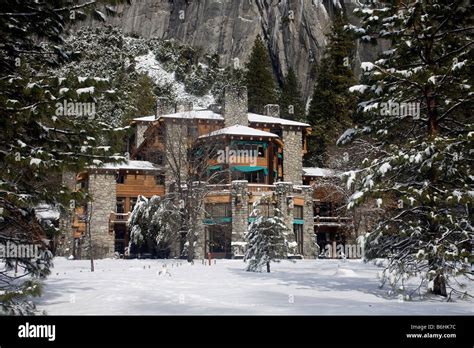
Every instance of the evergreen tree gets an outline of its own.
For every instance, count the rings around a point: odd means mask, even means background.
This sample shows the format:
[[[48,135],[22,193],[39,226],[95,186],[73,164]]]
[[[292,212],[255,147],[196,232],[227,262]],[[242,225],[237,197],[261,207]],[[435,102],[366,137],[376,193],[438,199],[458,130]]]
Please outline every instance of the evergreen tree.
[[[130,93],[130,98],[132,101],[133,108],[130,112],[125,114],[125,120],[130,121],[135,117],[142,115],[151,115],[155,113],[156,101],[156,97],[153,91],[154,86],[153,82],[149,76],[145,74],[140,74],[136,82],[136,86],[133,86],[132,93]]]
[[[367,258],[386,257],[390,260],[382,278],[398,289],[403,289],[406,279],[417,276],[433,293],[445,296],[463,290],[459,278],[453,281],[453,277],[464,275],[472,280],[471,264],[473,260],[471,251],[474,234],[472,223],[473,194],[472,153],[473,124],[472,120],[473,84],[472,20],[468,2],[438,1],[410,1],[404,4],[386,1],[376,6],[361,7],[358,12],[362,18],[362,28],[351,28],[361,35],[363,40],[374,41],[380,38],[390,40],[392,45],[375,63],[363,63],[367,84],[354,86],[350,90],[360,92],[364,100],[358,105],[365,114],[363,127],[347,132],[356,137],[360,129],[371,134],[378,146],[379,156],[359,171],[349,173],[349,183],[355,183],[356,192],[351,196],[350,207],[371,198],[377,199],[377,204],[388,209],[387,214],[365,238]]]
[[[180,226],[178,225],[179,217],[179,210],[170,199],[161,199],[160,196],[154,196],[148,199],[140,195],[129,219],[129,224],[128,226],[130,234],[129,251],[131,253],[139,252],[142,250],[153,251],[159,258],[167,258],[169,255],[169,250],[172,244],[178,240]]]
[[[355,82],[350,63],[355,46],[353,36],[344,29],[346,21],[343,13],[337,13],[334,17],[334,21],[324,56],[321,60],[318,74],[308,112],[307,119],[314,130],[309,138],[309,150],[305,159],[308,165],[324,166],[326,161],[326,147],[333,145],[341,133],[352,124],[351,117],[355,109],[356,99],[348,90]]]
[[[100,164],[104,161],[110,162],[120,157],[111,157],[114,153],[100,141],[110,132],[115,132],[111,126],[95,121],[92,113],[83,113],[76,106],[95,102],[95,96],[105,89],[104,82],[90,78],[82,79],[75,76],[62,79],[49,72],[51,67],[56,67],[71,58],[71,53],[63,49],[63,39],[64,29],[70,21],[85,16],[87,12],[99,13],[94,7],[101,2],[79,4],[79,1],[57,1],[51,2],[23,1],[2,1],[0,29],[2,40],[0,47],[0,108],[2,112],[0,123],[2,134],[0,141],[0,242],[41,245],[42,253],[33,258],[14,257],[5,260],[6,267],[0,270],[0,311],[18,314],[32,313],[34,306],[26,299],[31,295],[39,295],[39,285],[33,280],[24,280],[33,277],[43,277],[48,275],[51,264],[50,259],[51,254],[44,243],[45,230],[37,222],[34,215],[34,208],[38,203],[61,204],[63,209],[70,208],[69,199],[80,201],[85,197],[82,192],[70,192],[67,187],[52,184],[51,178],[58,177],[64,171],[78,171],[87,166]]]
[[[270,59],[267,48],[264,42],[260,36],[257,36],[248,62],[246,65],[246,83],[248,94],[248,103],[249,111],[262,114],[264,106],[268,104],[275,104],[277,101],[277,97],[275,83]]]
[[[267,272],[270,272],[270,262],[279,262],[279,259],[288,257],[289,247],[287,239],[288,229],[285,224],[280,210],[276,208],[272,209],[273,205],[272,200],[270,195],[266,195],[254,203],[252,214],[249,216],[255,220],[250,224],[246,235],[247,245],[247,249],[244,257],[244,261],[248,261],[247,271],[260,272],[265,265]],[[266,210],[269,214],[265,214]],[[273,209],[273,214],[270,213]]]
[[[287,119],[303,121],[305,120],[305,108],[299,88],[298,82],[295,74],[293,69],[289,68],[288,72],[284,80],[282,88],[279,99],[280,109],[280,116]]]

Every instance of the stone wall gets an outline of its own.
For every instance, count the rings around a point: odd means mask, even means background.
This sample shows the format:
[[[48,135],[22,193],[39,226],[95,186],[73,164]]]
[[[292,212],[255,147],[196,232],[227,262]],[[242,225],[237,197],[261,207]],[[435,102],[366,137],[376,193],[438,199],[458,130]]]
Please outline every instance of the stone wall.
[[[136,125],[135,132],[136,146],[137,148],[142,144],[145,139],[144,134],[148,127],[146,124],[141,123],[137,123]]]
[[[301,130],[286,130],[284,129],[282,133],[282,140],[284,141],[283,154],[283,181],[292,183],[298,185],[302,184],[302,175],[303,171],[302,160],[302,134]]]
[[[235,125],[239,125],[248,126],[248,104],[247,87],[227,87],[224,92],[223,113],[225,127],[229,127]]]
[[[156,99],[156,103],[155,118],[158,118],[163,115],[170,114],[177,112],[176,110],[176,106],[172,103],[170,103],[168,99],[164,97],[159,97]]]
[[[234,256],[242,256],[244,253],[244,248],[240,243],[244,242],[244,234],[246,233],[248,226],[248,215],[249,217],[248,206],[249,201],[248,192],[248,182],[245,180],[236,180],[232,182],[231,200],[232,218],[232,243],[239,243],[239,244],[232,246]]]
[[[303,227],[303,256],[306,258],[315,258],[317,255],[315,240],[316,237],[314,231],[314,223],[313,200],[313,188],[310,186],[302,186],[304,200],[303,211],[304,224]]]
[[[56,250],[56,256],[68,256],[72,255],[73,251],[73,247],[74,239],[73,241],[72,223],[74,211],[71,207],[67,207],[69,211],[65,212],[61,212],[59,222],[59,227],[61,232],[61,236],[58,244]],[[71,190],[75,190],[76,180],[76,174],[72,172],[62,172],[62,184],[66,186]]]
[[[89,192],[93,197],[90,227],[92,238],[92,249],[94,258],[100,258],[113,257],[115,249],[115,239],[114,232],[109,233],[109,223],[110,213],[115,212],[116,196],[116,182],[114,174],[90,174],[89,181]],[[85,243],[86,247],[86,258],[90,253],[89,238],[86,231]],[[88,205],[90,210],[91,204]]]
[[[280,182],[276,184],[277,207],[281,212],[286,225],[289,230],[287,238],[290,243],[295,241],[293,230],[293,210],[294,206],[293,199],[294,199],[293,192],[293,184],[286,182]]]

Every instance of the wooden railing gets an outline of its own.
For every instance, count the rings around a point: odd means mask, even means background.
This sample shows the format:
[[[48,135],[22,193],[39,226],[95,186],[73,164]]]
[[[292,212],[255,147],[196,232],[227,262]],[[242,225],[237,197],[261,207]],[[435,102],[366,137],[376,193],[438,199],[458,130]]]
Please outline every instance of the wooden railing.
[[[337,226],[348,225],[352,224],[352,218],[350,217],[330,216],[315,216],[314,219],[314,224],[324,226],[322,225],[331,226]]]
[[[206,186],[211,189],[213,191],[229,190],[231,186],[230,184],[210,184]]]
[[[248,190],[252,192],[270,191],[274,191],[275,189],[275,185],[257,184],[248,183]]]
[[[112,223],[125,223],[127,222],[130,215],[130,213],[110,213],[109,222]]]

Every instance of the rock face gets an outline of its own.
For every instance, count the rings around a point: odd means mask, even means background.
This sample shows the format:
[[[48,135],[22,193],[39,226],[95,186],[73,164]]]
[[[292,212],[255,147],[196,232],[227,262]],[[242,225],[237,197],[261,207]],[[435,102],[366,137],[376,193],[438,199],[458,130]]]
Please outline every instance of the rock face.
[[[233,64],[242,65],[246,62],[256,36],[260,35],[266,38],[274,69],[279,82],[289,67],[293,67],[301,84],[302,91],[305,97],[310,96],[314,80],[314,65],[320,58],[326,44],[326,35],[331,26],[331,17],[336,7],[340,7],[339,0],[171,0],[132,0],[130,5],[121,5],[114,7],[119,16],[108,17],[107,23],[119,26],[127,33],[137,34],[146,38],[155,37],[163,39],[174,39],[197,48],[201,48],[211,53],[217,52],[221,57],[220,62],[224,67]],[[350,0],[346,0],[350,12],[354,6]],[[93,25],[101,26],[98,21]]]

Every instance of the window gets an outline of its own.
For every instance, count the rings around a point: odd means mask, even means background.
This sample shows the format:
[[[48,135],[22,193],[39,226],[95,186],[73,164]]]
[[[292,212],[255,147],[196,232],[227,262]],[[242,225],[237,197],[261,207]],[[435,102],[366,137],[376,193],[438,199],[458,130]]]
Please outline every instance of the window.
[[[303,254],[303,225],[301,224],[293,224],[293,229],[295,240],[295,241],[297,244],[297,248],[296,253],[299,254]]]
[[[273,217],[274,215],[274,205],[272,204],[262,204],[258,206],[261,216],[268,217]],[[251,203],[249,203],[248,207],[248,211],[249,217],[253,211],[253,204]]]
[[[126,175],[122,173],[120,173],[116,175],[116,183],[119,184],[123,184],[125,183]]]
[[[295,205],[293,215],[294,215],[294,219],[303,219],[303,206],[301,206]]]
[[[197,138],[199,134],[198,131],[198,127],[195,125],[189,125],[187,129],[188,137],[193,139]]]
[[[117,197],[116,204],[116,213],[125,213],[125,198],[123,197]]]
[[[149,154],[146,159],[149,161],[158,165],[163,165],[164,161],[164,156],[162,152],[160,151],[154,151],[150,153]]]
[[[263,170],[259,170],[259,171],[250,172],[244,173],[246,172],[234,171],[232,173],[232,180],[246,180],[250,183],[265,183],[265,176]]]
[[[320,216],[331,216],[331,203],[329,202],[318,202],[315,208],[315,216],[319,215]]]
[[[160,125],[160,126],[157,131],[158,136],[160,137],[164,137],[165,135],[165,129],[163,125]]]
[[[232,212],[231,205],[230,203],[220,203],[218,204],[207,204],[206,207],[206,213],[207,213],[209,217],[230,217],[232,216]]]
[[[226,257],[226,258],[231,256],[231,230],[223,226],[216,225],[212,225],[207,227],[208,231],[208,251],[214,254],[222,254],[220,255],[213,255],[219,257]]]
[[[130,210],[128,211],[132,212],[137,202],[137,198],[130,198]]]
[[[155,184],[158,185],[165,185],[165,175],[161,174],[155,176]]]
[[[265,157],[265,149],[263,145],[258,145],[257,148],[258,157]]]
[[[254,156],[256,153],[258,157],[265,157],[265,148],[264,144],[246,143],[241,142],[243,143],[235,143],[237,144],[231,146],[231,149],[234,150],[239,151],[239,153],[245,154],[248,156]]]

